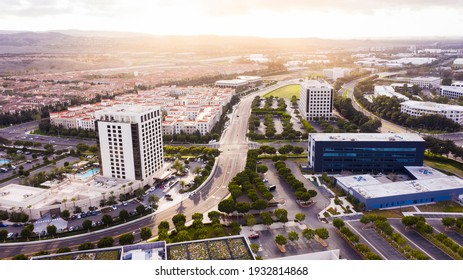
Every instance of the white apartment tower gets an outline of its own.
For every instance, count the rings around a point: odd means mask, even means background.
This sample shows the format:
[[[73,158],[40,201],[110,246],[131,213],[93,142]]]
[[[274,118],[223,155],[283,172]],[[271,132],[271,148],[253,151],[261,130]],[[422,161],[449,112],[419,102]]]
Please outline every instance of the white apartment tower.
[[[317,117],[319,118],[323,117],[328,120],[332,117],[333,95],[333,88],[325,81],[312,80],[308,80],[301,83],[300,91],[299,110],[301,115],[307,120],[312,120]]]
[[[100,148],[103,176],[133,180],[145,180],[151,176],[163,166],[163,153],[162,130],[161,122],[162,118],[162,113],[160,107],[150,106],[118,105],[95,112],[96,123],[96,127],[98,135],[98,143]]]

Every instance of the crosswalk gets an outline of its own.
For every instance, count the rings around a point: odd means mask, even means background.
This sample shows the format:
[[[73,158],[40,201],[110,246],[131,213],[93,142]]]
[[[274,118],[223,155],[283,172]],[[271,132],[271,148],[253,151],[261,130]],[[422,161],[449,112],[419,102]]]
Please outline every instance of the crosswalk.
[[[49,218],[51,219],[45,219],[36,221],[35,223],[38,224],[45,223],[49,223],[53,221],[58,221],[62,220],[61,218],[57,218],[53,219]]]

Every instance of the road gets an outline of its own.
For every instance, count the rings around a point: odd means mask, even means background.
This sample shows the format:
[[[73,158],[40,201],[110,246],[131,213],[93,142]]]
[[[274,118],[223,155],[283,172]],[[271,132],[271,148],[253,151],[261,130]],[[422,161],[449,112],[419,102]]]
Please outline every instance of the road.
[[[54,145],[55,150],[68,149],[74,149],[76,145],[80,143],[84,143],[88,145],[96,145],[96,140],[85,139],[69,138],[28,134],[32,131],[38,129],[39,121],[33,121],[0,129],[0,137],[8,139],[14,142],[15,140],[30,141],[45,144],[50,144]]]
[[[378,118],[377,116],[371,113],[359,105],[355,99],[353,94],[356,84],[366,78],[362,78],[355,80],[343,85],[343,86],[338,92],[341,96],[347,89],[348,93],[348,97],[352,100],[352,104],[355,109],[360,112],[369,117]],[[395,133],[403,133],[407,132],[407,129],[403,127],[383,119],[380,119],[382,124],[381,127],[381,132],[384,133],[392,132]],[[403,72],[383,72],[381,73],[377,73],[378,76],[385,77],[395,75],[402,73]]]
[[[227,186],[233,177],[239,172],[244,170],[247,152],[249,148],[246,136],[248,121],[251,111],[251,105],[253,98],[257,95],[261,95],[280,87],[292,83],[290,82],[283,82],[278,84],[256,92],[246,97],[242,98],[241,102],[237,105],[234,113],[231,118],[229,127],[225,130],[219,143],[222,152],[217,160],[218,166],[211,181],[189,198],[161,212],[153,214],[125,224],[96,232],[69,237],[35,242],[15,243],[0,244],[0,258],[6,258],[11,257],[17,254],[29,254],[43,250],[47,250],[52,251],[57,248],[66,247],[74,247],[85,242],[97,242],[101,237],[108,236],[117,236],[124,233],[131,232],[138,232],[141,227],[148,226],[152,228],[154,234],[157,235],[157,226],[160,221],[171,221],[172,216],[182,212],[187,217],[187,221],[191,220],[192,213],[206,213],[215,206],[229,194]],[[135,241],[139,241],[139,235]]]

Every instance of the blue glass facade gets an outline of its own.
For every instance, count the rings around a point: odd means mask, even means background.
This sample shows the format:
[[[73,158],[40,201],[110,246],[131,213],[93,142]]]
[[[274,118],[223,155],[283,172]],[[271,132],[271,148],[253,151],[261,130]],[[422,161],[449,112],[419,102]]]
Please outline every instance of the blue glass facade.
[[[312,157],[313,167],[315,172],[333,172],[345,170],[356,171],[387,171],[402,170],[404,166],[419,166],[423,165],[424,148],[424,141],[323,141],[316,141],[316,144],[312,146],[312,151],[309,150],[309,158]]]

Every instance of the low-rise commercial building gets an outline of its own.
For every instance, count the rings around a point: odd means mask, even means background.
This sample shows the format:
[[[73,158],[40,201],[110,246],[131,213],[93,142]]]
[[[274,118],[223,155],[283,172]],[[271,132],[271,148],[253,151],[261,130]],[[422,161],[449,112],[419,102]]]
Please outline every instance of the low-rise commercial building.
[[[258,76],[238,76],[237,79],[227,80],[220,80],[215,82],[215,86],[217,87],[224,88],[232,88],[236,90],[237,91],[241,91],[248,88],[254,88],[260,86],[262,83],[262,77]]]
[[[408,97],[402,94],[395,92],[394,88],[391,86],[375,86],[374,89],[374,97],[382,96],[391,97],[389,98],[395,97],[399,99],[400,100],[408,101],[409,99]]]
[[[422,89],[428,89],[437,88],[439,87],[441,83],[441,79],[437,77],[415,77],[417,78],[412,78],[410,81],[411,84],[416,85]]]
[[[459,97],[463,96],[463,84],[461,83],[455,83],[451,85],[453,86],[441,86],[440,89],[440,95],[445,96],[450,98],[454,98],[458,99]]]
[[[424,146],[425,141],[418,134],[406,133],[399,134],[389,133],[345,133],[341,134],[335,133],[310,133],[308,141],[308,164],[315,172],[336,171],[341,171],[345,170],[354,171],[384,171],[401,170],[405,166],[419,166],[423,165]]]
[[[417,117],[425,115],[441,115],[456,122],[456,123],[463,124],[463,106],[452,105],[436,103],[432,102],[412,101],[406,101],[401,103],[401,112],[407,114],[411,116]]]
[[[351,69],[345,68],[333,68],[331,69],[325,69],[323,70],[323,74],[326,78],[334,81],[338,79],[338,78],[342,78],[350,74],[351,73]]]
[[[453,63],[453,67],[457,69],[463,68],[463,58],[458,58],[456,59],[455,59]]]
[[[370,210],[393,207],[397,207],[420,204],[424,204],[450,200],[458,198],[459,195],[463,194],[463,180],[455,176],[448,176],[428,167],[420,166],[415,166],[411,167],[404,167],[408,174],[411,176],[412,180],[394,182],[390,181],[385,183],[383,178],[379,178],[366,174],[343,177],[336,178],[337,185],[344,189],[350,195],[365,205],[365,210]]]

